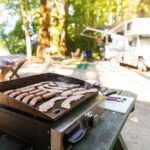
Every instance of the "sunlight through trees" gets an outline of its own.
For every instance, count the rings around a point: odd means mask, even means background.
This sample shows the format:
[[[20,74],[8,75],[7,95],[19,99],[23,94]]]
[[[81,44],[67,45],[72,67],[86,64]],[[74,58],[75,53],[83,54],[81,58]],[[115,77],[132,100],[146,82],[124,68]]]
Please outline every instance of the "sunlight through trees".
[[[0,12],[0,43],[1,47],[5,47],[13,53],[26,53],[30,61],[31,55],[36,54],[42,60],[45,49],[49,49],[51,55],[59,55],[61,56],[70,54],[70,51],[74,50],[79,47],[83,50],[94,48],[95,41],[90,40],[87,42],[85,38],[80,35],[81,31],[87,26],[92,27],[115,24],[119,22],[137,17],[150,17],[150,0],[87,0],[36,0],[32,0],[28,1],[20,0],[8,1],[10,0],[1,0],[0,5],[0,9],[4,10]]]

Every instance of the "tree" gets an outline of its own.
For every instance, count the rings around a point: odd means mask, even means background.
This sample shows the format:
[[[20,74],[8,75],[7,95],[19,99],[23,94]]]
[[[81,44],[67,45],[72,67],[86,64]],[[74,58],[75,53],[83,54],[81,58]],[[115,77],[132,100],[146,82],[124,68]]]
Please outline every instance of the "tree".
[[[30,35],[30,23],[27,19],[31,20],[29,14],[29,12],[31,12],[35,9],[35,4],[36,0],[30,0],[30,3],[26,1],[22,0],[15,0],[11,1],[7,0],[1,0],[0,4],[4,5],[4,14],[5,16],[8,12],[8,18],[13,18],[13,20],[10,19],[4,19],[7,21],[3,21],[2,26],[5,22],[6,26],[1,29],[4,31],[8,29],[8,27],[10,20],[11,20],[11,24],[9,30],[9,32],[3,32],[3,40],[5,40],[5,43],[8,49],[13,53],[26,53],[29,61],[31,60],[32,52],[32,47]],[[30,5],[34,6],[33,8],[32,6],[32,10],[29,10]],[[34,2],[34,5],[33,4]],[[37,8],[37,5],[36,6]]]
[[[43,60],[44,60],[44,50],[48,48],[50,48],[50,33],[49,35],[50,28],[49,30],[50,26],[50,0],[40,0],[40,14],[39,25],[38,40],[37,53],[37,57]]]
[[[67,49],[68,55],[70,50],[74,50],[77,48],[81,48],[81,50],[94,49],[96,44],[92,38],[91,40],[81,36],[81,32],[84,28],[88,26],[93,27],[109,25],[116,23],[136,17],[150,17],[150,0],[39,0],[31,0],[27,1],[23,0],[15,0],[11,1],[7,0],[1,0],[0,4],[6,7],[0,13],[6,15],[5,10],[9,11],[9,16],[15,16],[12,22],[15,20],[16,21],[16,25],[9,24],[11,19],[6,19],[1,23],[0,21],[0,35],[4,42],[10,50],[15,53],[24,52],[26,44],[27,53],[28,57],[31,57],[31,43],[34,44],[34,48],[36,49],[36,53],[39,58],[43,58],[43,54],[46,48],[50,48],[51,52],[58,54],[65,54]],[[8,27],[12,29],[7,32]],[[24,27],[22,32],[22,23]],[[38,39],[36,34],[38,31]],[[2,10],[2,6],[0,9]],[[33,46],[32,51],[33,53]]]
[[[51,51],[53,54],[56,53],[59,55],[64,55],[67,49],[66,44],[66,25],[67,27],[66,23],[67,17],[66,18],[67,14],[67,5],[65,1],[66,0],[61,1],[57,0],[53,0],[52,6],[53,6],[51,13],[51,33],[50,31],[51,39]]]
[[[65,54],[66,50],[67,50],[66,41],[66,35],[67,29],[66,31],[67,23],[66,25],[67,16],[67,12],[68,8],[66,3],[63,1],[60,3],[60,6],[58,6],[59,10],[59,14],[60,26],[61,31],[60,42],[61,53],[64,54]]]
[[[25,34],[26,48],[26,52],[28,61],[31,61],[32,54],[31,41],[29,32],[28,23],[27,15],[25,1],[23,0],[19,0],[20,8],[23,20],[23,29]]]
[[[149,0],[140,0],[139,7],[139,17],[148,17],[149,16],[148,13],[149,10],[148,5],[150,2]]]

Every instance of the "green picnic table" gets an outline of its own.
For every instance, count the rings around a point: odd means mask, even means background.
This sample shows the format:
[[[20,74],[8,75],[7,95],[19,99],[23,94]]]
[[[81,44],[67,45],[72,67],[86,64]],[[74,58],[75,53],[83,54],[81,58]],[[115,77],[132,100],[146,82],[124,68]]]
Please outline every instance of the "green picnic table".
[[[136,97],[137,96],[133,93],[128,91],[124,91],[118,90],[118,94],[126,96],[134,97],[134,100],[130,106],[128,110],[125,114],[106,110],[104,112],[101,116],[99,123],[93,129],[88,131],[86,137],[80,142],[76,145],[73,146],[72,150],[127,150],[127,147],[120,133],[129,115],[134,109]],[[116,90],[114,89],[106,89],[110,91]]]

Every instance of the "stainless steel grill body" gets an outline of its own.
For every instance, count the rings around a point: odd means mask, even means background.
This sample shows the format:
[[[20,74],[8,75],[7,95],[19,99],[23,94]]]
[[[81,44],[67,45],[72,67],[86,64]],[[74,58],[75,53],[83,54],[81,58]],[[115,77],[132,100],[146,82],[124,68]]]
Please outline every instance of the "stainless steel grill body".
[[[84,81],[74,78],[66,76],[59,75],[59,74],[48,73],[46,74],[42,74],[14,80],[0,83],[0,120],[4,120],[0,122],[0,128],[16,136],[33,145],[34,145],[35,149],[44,150],[50,149],[55,150],[62,150],[70,148],[72,144],[73,144],[81,140],[84,136],[88,129],[94,127],[99,117],[103,110],[99,107],[99,103],[105,98],[102,96],[98,96],[98,92],[90,93],[87,94],[77,102],[73,102],[70,109],[66,109],[60,108],[60,101],[51,109],[47,112],[43,113],[38,110],[38,106],[42,103],[39,103],[33,107],[27,104],[25,104],[21,101],[19,101],[14,98],[8,97],[10,96],[3,93],[9,90],[21,88],[27,86],[31,86],[40,82],[45,82],[49,81],[56,82],[64,82],[68,84],[78,84],[80,88],[85,88],[89,89],[91,88],[95,88],[95,86]],[[60,109],[59,113],[53,113],[55,109]]]

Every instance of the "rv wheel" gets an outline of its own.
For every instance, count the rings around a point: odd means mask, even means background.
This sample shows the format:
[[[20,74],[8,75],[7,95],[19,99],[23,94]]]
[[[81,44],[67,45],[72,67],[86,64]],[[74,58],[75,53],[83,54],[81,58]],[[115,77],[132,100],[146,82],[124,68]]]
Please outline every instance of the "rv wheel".
[[[137,67],[139,71],[147,71],[147,68],[145,64],[144,65],[144,61],[141,57],[138,61],[138,63]]]

